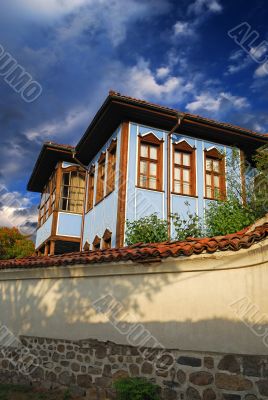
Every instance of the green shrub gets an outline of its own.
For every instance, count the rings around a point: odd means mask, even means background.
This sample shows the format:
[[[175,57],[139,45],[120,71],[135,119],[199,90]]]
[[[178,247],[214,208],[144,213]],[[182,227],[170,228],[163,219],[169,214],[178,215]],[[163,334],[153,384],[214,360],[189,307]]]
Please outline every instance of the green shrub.
[[[114,386],[116,390],[117,398],[119,400],[160,400],[158,393],[159,393],[159,387],[147,380],[142,378],[122,378],[115,382]]]
[[[196,213],[191,213],[189,209],[190,204],[187,202],[185,202],[185,206],[189,206],[188,207],[187,213],[185,218],[182,217],[177,213],[172,214],[171,216],[175,231],[175,239],[178,240],[183,240],[187,238],[188,237],[198,237],[202,236],[202,226],[200,218]]]
[[[168,228],[167,221],[161,219],[157,217],[157,214],[152,214],[152,215],[145,217],[135,221],[127,221],[126,226],[127,226],[126,233],[126,243],[129,245],[135,244],[140,242],[147,243],[153,243],[162,242],[168,240]]]

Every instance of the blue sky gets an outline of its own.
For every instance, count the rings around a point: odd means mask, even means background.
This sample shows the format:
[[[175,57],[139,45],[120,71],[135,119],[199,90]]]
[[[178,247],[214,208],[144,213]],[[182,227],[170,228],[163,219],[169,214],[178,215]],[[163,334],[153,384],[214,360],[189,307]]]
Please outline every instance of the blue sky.
[[[36,219],[36,206],[40,196],[26,192],[26,184],[43,141],[52,140],[61,143],[76,144],[110,89],[133,96],[224,121],[235,123],[262,132],[268,132],[268,76],[263,65],[258,63],[228,35],[228,31],[245,21],[260,37],[251,47],[252,52],[263,41],[267,40],[267,25],[268,7],[265,0],[250,1],[240,0],[184,0],[180,1],[154,0],[1,0],[0,11],[0,45],[15,58],[20,65],[42,86],[42,94],[35,102],[27,103],[0,77],[0,212],[0,225],[22,224],[25,219],[29,225]]]

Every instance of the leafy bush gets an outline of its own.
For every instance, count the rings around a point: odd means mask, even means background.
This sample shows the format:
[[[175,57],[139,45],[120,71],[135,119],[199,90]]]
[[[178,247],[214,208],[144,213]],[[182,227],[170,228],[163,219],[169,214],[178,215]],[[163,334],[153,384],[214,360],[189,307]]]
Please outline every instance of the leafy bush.
[[[0,259],[9,259],[20,258],[32,255],[35,249],[34,243],[26,236],[22,235],[17,228],[13,228],[1,227],[0,230]]]
[[[206,209],[205,214],[205,221],[207,233],[208,236],[215,236],[224,235],[237,232],[246,227],[252,224],[256,220],[254,212],[250,209],[242,205],[242,203],[237,199],[232,197],[227,199],[224,201],[214,201],[210,202]]]
[[[199,217],[196,213],[191,213],[189,209],[190,204],[187,202],[185,202],[185,206],[188,206],[187,215],[185,218],[182,217],[177,213],[172,214],[171,216],[173,223],[175,231],[175,239],[178,240],[183,240],[187,238],[188,237],[198,237],[202,236],[202,228],[201,221]]]
[[[126,233],[126,241],[128,245],[136,244],[140,242],[147,243],[151,243],[162,242],[168,240],[168,229],[167,221],[161,219],[157,217],[157,214],[152,214],[152,215],[145,217],[135,221],[127,221],[126,226],[127,226]]]
[[[116,390],[118,400],[160,400],[158,393],[159,393],[159,387],[143,378],[122,378],[115,382],[114,386]]]

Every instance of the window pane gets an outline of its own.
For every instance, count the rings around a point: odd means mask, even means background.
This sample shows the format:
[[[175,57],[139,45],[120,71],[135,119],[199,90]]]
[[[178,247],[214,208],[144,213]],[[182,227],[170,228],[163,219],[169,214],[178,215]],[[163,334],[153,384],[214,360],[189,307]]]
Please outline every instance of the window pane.
[[[68,186],[64,186],[62,189],[62,197],[69,197],[69,190]]]
[[[181,186],[179,181],[175,181],[174,184],[174,190],[176,193],[180,193],[181,189]]]
[[[180,180],[180,168],[177,168],[177,166],[174,170],[174,179],[179,180]]]
[[[214,176],[214,186],[218,188],[219,188],[220,184],[219,186],[219,176]]]
[[[215,172],[219,172],[219,164],[220,166],[219,160],[213,160],[213,169]]]
[[[155,146],[150,146],[150,159],[158,160],[157,159],[157,147]]]
[[[212,191],[211,187],[208,186],[206,187],[207,197],[211,198],[212,196]]]
[[[150,176],[149,183],[149,188],[152,189],[156,189],[157,187],[157,182],[156,178],[151,178]]]
[[[147,175],[147,162],[145,161],[141,161],[140,164],[140,173],[145,175],[146,173]]]
[[[183,153],[183,165],[188,166],[190,166],[190,154],[188,153]]]
[[[184,182],[183,185],[183,194],[188,194],[189,196],[190,192],[190,184]]]
[[[157,174],[157,164],[155,163],[150,163],[150,175],[152,176],[156,176]]]
[[[207,171],[211,171],[212,169],[212,160],[210,158],[206,158],[206,169]]]
[[[211,186],[211,175],[210,174],[206,174],[206,181],[208,186]]]
[[[190,180],[190,171],[187,169],[183,169],[183,181],[189,182]]]
[[[142,187],[146,187],[147,177],[142,175],[140,177],[140,186]]]
[[[214,191],[214,197],[217,199],[221,198],[220,197],[220,193],[219,188],[216,188],[215,186]]]
[[[178,151],[175,151],[174,158],[175,165],[176,164],[181,164],[181,155],[182,153]]]
[[[69,185],[69,173],[64,173],[63,176],[63,184],[65,185]]]
[[[142,144],[141,145],[141,156],[144,157],[148,157],[148,145]]]

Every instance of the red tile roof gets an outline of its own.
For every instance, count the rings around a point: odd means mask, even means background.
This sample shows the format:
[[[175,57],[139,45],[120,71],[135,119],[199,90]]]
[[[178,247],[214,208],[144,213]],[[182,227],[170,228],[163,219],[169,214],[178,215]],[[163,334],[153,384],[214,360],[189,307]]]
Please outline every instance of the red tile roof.
[[[30,257],[21,259],[9,260],[4,260],[0,261],[0,269],[19,268],[31,268],[80,264],[106,263],[123,261],[146,262],[152,262],[171,257],[190,256],[194,254],[209,253],[213,253],[217,251],[237,251],[241,249],[246,249],[263,240],[268,236],[268,224],[267,222],[262,225],[257,227],[251,231],[247,228],[237,233],[217,237],[207,238],[190,238],[184,241],[168,242],[149,244],[140,243],[135,245],[121,248],[108,249],[96,251],[87,251],[47,257]]]

